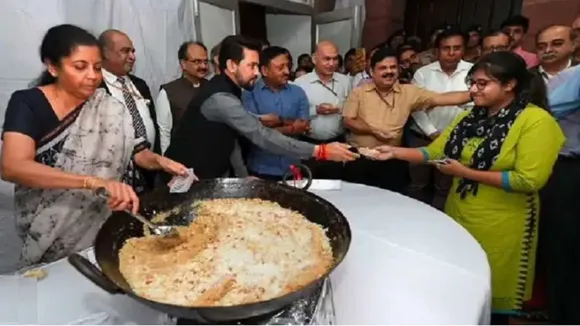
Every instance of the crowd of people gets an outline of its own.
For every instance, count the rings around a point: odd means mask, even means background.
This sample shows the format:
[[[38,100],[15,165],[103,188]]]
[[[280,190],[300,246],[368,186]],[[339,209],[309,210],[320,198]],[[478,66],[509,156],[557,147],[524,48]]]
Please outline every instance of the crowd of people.
[[[527,17],[515,16],[506,20],[498,30],[484,32],[476,25],[464,31],[447,24],[437,28],[424,48],[421,40],[398,30],[384,43],[366,51],[351,49],[342,56],[331,41],[319,41],[312,54],[299,54],[295,64],[289,49],[239,36],[229,36],[210,50],[198,41],[184,42],[176,52],[183,75],[162,85],[155,99],[145,81],[131,74],[137,56],[130,37],[119,30],[105,30],[98,38],[74,25],[58,25],[48,30],[40,46],[40,59],[47,68],[31,88],[14,92],[9,102],[4,123],[1,167],[2,179],[14,183],[17,230],[23,242],[21,266],[53,261],[90,246],[99,228],[112,210],[139,209],[138,195],[161,186],[192,169],[198,178],[251,177],[280,182],[291,166],[303,161],[318,179],[338,179],[378,187],[410,196],[444,211],[470,232],[485,250],[492,269],[492,306],[495,317],[521,314],[532,297],[536,271],[546,271],[549,317],[554,323],[573,324],[580,320],[575,310],[580,283],[580,248],[573,235],[580,224],[572,196],[580,186],[580,98],[580,75],[574,66],[580,58],[580,18],[571,25],[549,25],[535,35],[536,53],[521,48],[529,27]],[[92,194],[92,190],[105,187],[112,197],[108,202]],[[355,148],[375,149],[378,154],[369,157],[361,156]]]

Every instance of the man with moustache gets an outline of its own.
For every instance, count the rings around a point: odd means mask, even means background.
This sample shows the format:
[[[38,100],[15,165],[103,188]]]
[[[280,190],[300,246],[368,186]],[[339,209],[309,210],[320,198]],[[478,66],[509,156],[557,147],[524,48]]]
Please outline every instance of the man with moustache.
[[[403,129],[411,113],[433,107],[464,104],[470,101],[470,95],[468,91],[459,92],[437,93],[409,84],[402,84],[398,81],[399,75],[399,63],[397,59],[397,52],[388,48],[382,48],[375,52],[371,58],[371,65],[373,82],[354,89],[349,96],[345,104],[343,113],[345,125],[351,132],[348,137],[348,143],[356,147],[373,148],[382,145],[400,146],[402,138]],[[396,160],[382,161],[375,161],[363,158],[346,164],[345,175],[345,180],[383,188],[404,194],[407,183],[408,168],[405,162]]]
[[[257,82],[252,91],[243,92],[242,98],[244,106],[250,113],[257,115],[264,126],[274,129],[287,136],[296,137],[304,134],[310,129],[308,120],[309,112],[308,98],[301,88],[289,83],[291,58],[287,49],[276,46],[264,48],[260,54],[260,68],[263,77]],[[270,153],[252,145],[249,152],[248,163],[248,169],[251,175],[264,179],[278,181],[282,180],[284,175],[288,170],[289,166],[299,163],[299,159]]]
[[[462,60],[467,40],[466,35],[460,30],[456,28],[449,28],[440,33],[435,42],[437,61],[418,69],[414,75],[413,82],[416,86],[435,92],[464,91],[468,90],[465,80],[472,64]],[[436,208],[443,210],[448,192],[451,186],[452,178],[440,172],[432,166],[423,164],[416,165],[411,164],[409,169],[411,181],[409,188],[409,196],[432,205]],[[424,147],[439,136],[441,132],[447,128],[464,109],[456,105],[450,105],[427,112],[421,111],[412,114],[414,122],[411,126],[408,140],[409,147]],[[434,194],[429,193],[430,185],[434,186]]]
[[[136,60],[135,49],[131,40],[125,33],[114,29],[110,29],[103,32],[99,37],[99,42],[103,56],[102,68],[103,82],[100,87],[105,89],[109,94],[124,104],[131,113],[135,129],[147,135],[147,139],[152,146],[151,150],[157,154],[161,154],[159,129],[156,120],[156,113],[149,87],[144,80],[131,74]],[[154,188],[157,172],[146,170],[139,167],[131,162],[124,177],[123,181],[133,186],[137,194]]]
[[[572,56],[574,51],[574,45],[572,37],[572,30],[569,26],[561,25],[551,25],[539,31],[536,37],[536,42],[537,54],[540,64],[535,67],[530,69],[531,72],[541,76],[546,84],[555,76],[564,70],[576,64],[573,60]]]
[[[182,73],[181,77],[166,84],[162,85],[156,101],[157,121],[160,133],[161,149],[164,153],[170,144],[171,136],[177,129],[176,126],[180,120],[189,103],[198,92],[201,85],[205,82],[208,71],[208,58],[207,49],[205,45],[199,42],[185,42],[178,48],[178,57],[179,63]]]
[[[239,35],[233,35],[225,38],[221,43],[219,58],[219,67],[222,73],[209,81],[194,98],[183,115],[180,123],[165,154],[169,158],[178,158],[187,168],[193,168],[196,175],[200,178],[218,178],[229,176],[231,163],[230,159],[235,149],[237,137],[245,137],[255,145],[271,153],[305,159],[315,157],[321,160],[348,161],[358,157],[349,150],[347,145],[338,143],[315,145],[299,141],[283,135],[276,130],[263,126],[257,118],[245,110],[241,102],[242,88],[250,92],[258,78],[258,71],[260,44]],[[241,162],[242,158],[239,154],[237,160]],[[166,181],[171,176],[165,176]]]
[[[482,45],[482,56],[493,52],[502,51],[508,51],[510,46],[511,40],[510,36],[505,32],[501,30],[493,30],[484,35],[481,41]]]

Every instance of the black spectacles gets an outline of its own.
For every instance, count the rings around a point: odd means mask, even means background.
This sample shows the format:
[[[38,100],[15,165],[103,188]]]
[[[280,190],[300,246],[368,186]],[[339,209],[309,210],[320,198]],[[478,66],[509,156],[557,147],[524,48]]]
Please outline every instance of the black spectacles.
[[[484,51],[489,52],[495,52],[506,51],[508,50],[508,46],[491,46],[493,47],[485,48],[484,47]]]

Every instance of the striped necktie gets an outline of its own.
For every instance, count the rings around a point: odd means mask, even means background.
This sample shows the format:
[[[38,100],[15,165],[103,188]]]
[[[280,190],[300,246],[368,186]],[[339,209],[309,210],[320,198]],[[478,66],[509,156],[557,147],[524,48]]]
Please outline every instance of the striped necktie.
[[[135,131],[135,138],[137,139],[142,138],[147,140],[147,134],[146,129],[141,116],[138,110],[136,102],[132,94],[129,90],[125,78],[119,77],[117,80],[119,81],[122,87],[123,96],[126,106],[130,113],[132,117],[133,124]]]

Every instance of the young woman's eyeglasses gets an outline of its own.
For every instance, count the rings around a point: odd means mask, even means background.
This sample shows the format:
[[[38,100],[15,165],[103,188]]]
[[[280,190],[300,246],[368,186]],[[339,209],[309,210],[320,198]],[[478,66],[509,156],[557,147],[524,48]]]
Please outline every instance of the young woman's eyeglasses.
[[[477,80],[469,79],[467,80],[466,81],[467,86],[470,90],[471,87],[475,85],[478,90],[482,90],[491,82],[490,80],[480,79]]]

